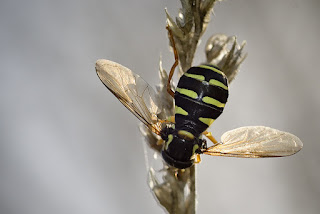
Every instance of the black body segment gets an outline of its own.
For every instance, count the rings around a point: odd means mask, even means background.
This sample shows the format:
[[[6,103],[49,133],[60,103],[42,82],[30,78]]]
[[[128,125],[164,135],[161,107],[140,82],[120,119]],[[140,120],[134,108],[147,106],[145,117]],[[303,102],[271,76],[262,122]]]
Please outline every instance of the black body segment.
[[[210,65],[199,65],[201,66],[191,68],[181,77],[177,86],[174,98],[175,98],[176,111],[175,115],[176,127],[177,130],[185,130],[192,133],[197,137],[210,126],[213,121],[219,117],[223,110],[228,98],[228,82],[226,76],[217,67]]]

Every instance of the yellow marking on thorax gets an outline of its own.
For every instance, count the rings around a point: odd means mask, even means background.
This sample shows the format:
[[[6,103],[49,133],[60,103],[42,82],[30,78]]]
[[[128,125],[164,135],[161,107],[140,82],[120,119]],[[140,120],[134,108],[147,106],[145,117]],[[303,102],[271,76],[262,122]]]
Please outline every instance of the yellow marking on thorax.
[[[189,113],[180,107],[179,106],[175,106],[175,114],[179,114],[187,116],[188,114]]]
[[[205,65],[201,65],[197,67],[208,69],[218,73],[224,76],[226,75],[221,71],[220,70],[210,66]]]
[[[180,88],[177,87],[176,90],[178,92],[181,94],[182,94],[194,99],[198,98],[198,94],[194,91],[188,89]]]
[[[186,73],[184,75],[188,77],[202,81],[206,80],[204,79],[206,78],[202,75],[199,75]]]
[[[194,139],[194,135],[191,133],[187,131],[183,130],[179,130],[178,133],[179,137],[180,137],[187,140],[193,140]]]
[[[193,147],[193,151],[192,154],[195,154],[195,152],[199,147],[198,143],[197,145],[196,143]]]
[[[211,118],[207,118],[199,117],[199,120],[205,124],[209,126],[212,124],[215,120]]]
[[[165,149],[167,150],[169,145],[172,141],[173,139],[173,135],[171,134],[168,135],[168,140],[165,144]]]
[[[217,86],[222,88],[226,90],[228,90],[228,87],[226,85],[219,81],[214,79],[211,79],[209,82],[210,85]]]
[[[220,102],[220,101],[217,100],[207,96],[206,96],[202,98],[202,101],[208,104],[210,104],[221,108],[226,106],[225,105],[225,104]]]

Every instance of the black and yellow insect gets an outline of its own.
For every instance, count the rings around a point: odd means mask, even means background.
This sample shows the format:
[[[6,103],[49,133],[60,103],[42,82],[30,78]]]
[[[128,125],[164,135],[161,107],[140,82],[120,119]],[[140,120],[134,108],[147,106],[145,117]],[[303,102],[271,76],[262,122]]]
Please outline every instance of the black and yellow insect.
[[[163,159],[170,164],[178,168],[185,168],[190,167],[193,163],[192,156],[196,153],[201,153],[201,149],[205,148],[206,146],[205,142],[200,139],[200,135],[219,117],[223,110],[228,98],[228,82],[226,77],[223,72],[213,65],[202,65],[190,68],[180,79],[177,86],[174,94],[175,106],[175,129],[166,128],[161,132],[163,133],[162,138],[166,141],[164,149],[162,152]]]
[[[158,100],[157,96],[153,89],[138,75],[134,73],[129,69],[117,63],[103,59],[96,62],[96,71],[100,79],[104,84],[119,100],[124,105],[142,122],[153,132],[161,137],[165,142],[163,146],[162,153],[163,159],[170,165],[182,169],[187,168],[200,161],[199,154],[206,154],[214,156],[226,156],[255,158],[264,157],[276,157],[292,155],[299,151],[303,145],[299,138],[289,133],[262,126],[252,126],[239,128],[229,131],[222,135],[220,144],[215,140],[207,129],[220,115],[224,108],[228,98],[228,80],[222,71],[216,66],[204,64],[196,67],[191,67],[180,79],[174,93],[171,89],[170,83],[174,70],[178,63],[178,57],[174,46],[174,42],[171,36],[175,57],[175,63],[172,67],[170,72],[167,86],[168,92],[174,99],[175,103],[175,115],[174,120],[160,120],[157,115],[160,113],[161,100]],[[206,141],[201,136],[204,135],[215,144],[208,148]],[[174,126],[163,125],[169,122],[174,123]]]

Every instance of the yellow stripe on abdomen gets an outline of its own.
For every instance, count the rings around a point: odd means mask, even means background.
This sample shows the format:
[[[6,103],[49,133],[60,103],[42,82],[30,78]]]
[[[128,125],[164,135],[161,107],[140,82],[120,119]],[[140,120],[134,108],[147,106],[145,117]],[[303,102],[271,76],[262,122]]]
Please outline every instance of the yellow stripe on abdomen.
[[[178,106],[175,106],[175,114],[180,114],[185,116],[189,115],[187,114],[189,113],[182,108]]]
[[[194,99],[198,98],[198,94],[194,91],[188,89],[180,88],[177,87],[176,90],[178,92],[181,94],[182,94]]]
[[[200,81],[204,81],[205,79],[206,78],[202,75],[193,74],[185,73],[184,75],[191,78],[196,79]]]
[[[211,118],[207,118],[199,117],[199,120],[205,124],[209,126],[212,124],[215,120]]]
[[[208,69],[218,73],[224,76],[226,75],[221,71],[213,67],[205,65],[201,65],[197,67]]]
[[[225,107],[225,104],[220,102],[220,101],[217,100],[207,96],[205,97],[203,97],[202,100],[203,102],[208,104],[213,105],[217,107],[221,108]]]
[[[228,87],[226,85],[219,81],[214,79],[211,79],[209,82],[210,85],[217,86],[222,88],[226,90],[228,90]]]

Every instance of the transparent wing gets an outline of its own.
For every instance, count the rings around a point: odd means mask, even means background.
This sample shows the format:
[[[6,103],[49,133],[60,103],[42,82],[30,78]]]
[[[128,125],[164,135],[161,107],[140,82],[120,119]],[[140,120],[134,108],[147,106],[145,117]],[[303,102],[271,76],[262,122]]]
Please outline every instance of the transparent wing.
[[[117,63],[107,60],[101,59],[96,62],[96,71],[98,76],[103,83],[119,100],[122,104],[126,107],[142,122],[155,133],[159,135],[160,129],[160,125],[158,122],[157,114],[160,113],[160,104],[154,91],[140,76],[134,73],[129,69]]]
[[[261,126],[249,126],[247,127],[241,127],[227,132],[222,135],[221,140],[221,144],[215,145],[207,149],[204,153],[209,155],[216,156],[246,157],[249,158],[274,157],[287,156],[292,155],[300,151],[303,145],[299,138],[290,133],[277,130],[272,128]]]

